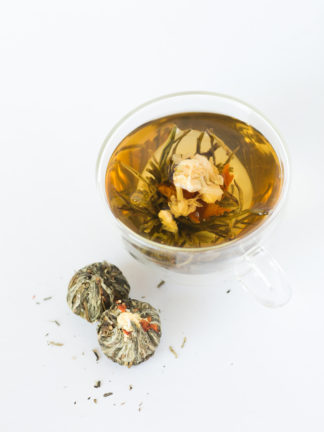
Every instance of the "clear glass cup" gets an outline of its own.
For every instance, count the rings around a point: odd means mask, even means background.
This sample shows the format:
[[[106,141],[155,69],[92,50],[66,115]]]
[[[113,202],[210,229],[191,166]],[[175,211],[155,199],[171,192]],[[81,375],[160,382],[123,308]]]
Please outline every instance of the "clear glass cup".
[[[267,306],[272,307],[282,306],[289,300],[291,293],[289,283],[285,274],[275,259],[262,246],[262,242],[278,221],[287,195],[289,180],[289,165],[287,155],[282,138],[269,121],[254,108],[232,97],[208,92],[187,92],[167,95],[152,100],[138,107],[129,113],[116,124],[106,138],[100,151],[97,164],[97,183],[99,191],[105,202],[110,216],[114,221],[121,232],[122,238],[127,249],[133,257],[144,264],[154,267],[163,273],[163,277],[170,276],[178,282],[193,284],[209,283],[213,280],[212,274],[224,272],[239,280],[245,289],[252,293],[258,301]],[[252,231],[230,242],[213,246],[197,248],[185,248],[162,245],[145,238],[134,232],[115,217],[111,211],[108,201],[105,188],[105,179],[108,163],[114,150],[126,136],[136,128],[147,122],[166,116],[185,112],[207,112],[227,115],[238,119],[252,126],[263,134],[271,144],[277,154],[280,164],[283,178],[281,191],[277,203],[268,217]]]

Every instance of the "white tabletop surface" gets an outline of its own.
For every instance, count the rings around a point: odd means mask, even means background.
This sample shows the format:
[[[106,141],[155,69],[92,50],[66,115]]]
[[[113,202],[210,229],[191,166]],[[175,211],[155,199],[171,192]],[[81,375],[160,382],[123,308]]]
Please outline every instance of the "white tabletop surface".
[[[324,232],[323,228],[324,88],[324,8],[322,0],[295,1],[175,1],[14,1],[2,1],[0,8],[0,177],[1,187],[0,392],[0,431],[9,431],[183,431],[208,430],[226,432],[322,432],[324,428]],[[285,216],[266,246],[276,257],[291,279],[294,295],[288,306],[274,310],[260,306],[234,282],[184,288],[170,282],[157,289],[158,275],[136,263],[124,250],[115,228],[111,226],[96,189],[94,171],[97,154],[104,137],[119,118],[138,104],[162,94],[185,90],[208,90],[233,95],[257,107],[279,128],[287,143],[292,165],[292,183]],[[146,299],[161,310],[163,337],[154,357],[140,366],[126,369],[102,357],[97,363],[92,349],[97,347],[96,328],[72,314],[65,301],[67,285],[74,271],[84,265],[104,259],[117,264],[129,279],[134,297]],[[177,360],[169,350],[171,344],[177,352]],[[61,342],[63,346],[48,345],[49,341]],[[96,380],[103,382],[99,389],[93,387]],[[184,348],[180,348],[184,335],[188,338]],[[104,398],[104,392],[113,392],[112,396]]]

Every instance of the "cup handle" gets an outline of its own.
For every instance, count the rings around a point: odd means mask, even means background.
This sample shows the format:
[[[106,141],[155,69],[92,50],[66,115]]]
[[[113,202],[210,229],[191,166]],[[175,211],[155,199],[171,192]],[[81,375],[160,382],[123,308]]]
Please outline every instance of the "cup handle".
[[[261,247],[257,247],[244,254],[242,262],[236,269],[236,275],[238,280],[244,288],[247,291],[254,296],[257,301],[265,306],[273,308],[279,307],[285,305],[291,297],[291,288],[286,274],[278,263],[268,251]]]

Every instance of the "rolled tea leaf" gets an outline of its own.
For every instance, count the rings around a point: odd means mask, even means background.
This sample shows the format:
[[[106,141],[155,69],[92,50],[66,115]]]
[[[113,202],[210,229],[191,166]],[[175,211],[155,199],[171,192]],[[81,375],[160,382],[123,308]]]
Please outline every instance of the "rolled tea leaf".
[[[126,279],[120,270],[116,266],[105,262],[92,264],[81,269],[74,275],[70,282],[68,287],[67,302],[69,306],[74,313],[91,322],[98,320],[103,312],[118,300],[123,300],[128,298],[130,287]]]
[[[158,311],[148,303],[132,299],[117,302],[109,309],[102,314],[97,331],[99,343],[104,354],[111,359],[121,365],[130,366],[138,364],[146,360],[153,355],[160,341],[161,333],[160,320]]]

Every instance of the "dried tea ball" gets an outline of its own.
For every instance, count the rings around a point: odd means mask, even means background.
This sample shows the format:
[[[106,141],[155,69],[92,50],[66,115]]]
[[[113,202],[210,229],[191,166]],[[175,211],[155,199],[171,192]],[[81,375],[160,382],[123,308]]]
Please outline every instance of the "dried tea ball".
[[[105,262],[92,264],[81,269],[74,275],[69,284],[68,288],[67,301],[69,306],[74,313],[86,319],[90,322],[94,322],[100,318],[101,314],[119,299],[123,300],[128,298],[130,287],[122,272],[116,266]]]
[[[99,343],[104,354],[115,362],[129,367],[140,363],[148,359],[155,351],[159,343],[161,335],[160,318],[157,310],[148,303],[133,299],[128,299],[124,301],[118,301],[110,309],[105,311],[100,318],[99,325],[97,330]]]

